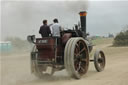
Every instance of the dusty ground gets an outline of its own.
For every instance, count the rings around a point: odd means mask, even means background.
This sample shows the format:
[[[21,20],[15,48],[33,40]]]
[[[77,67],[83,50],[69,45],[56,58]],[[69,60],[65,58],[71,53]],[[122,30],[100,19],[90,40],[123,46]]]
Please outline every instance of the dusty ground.
[[[29,53],[23,53],[7,55],[1,56],[1,67],[2,67],[0,71],[1,71],[1,85],[128,85],[128,47],[110,47],[110,44],[106,44],[102,45],[99,45],[94,48],[99,48],[99,47],[103,49],[106,54],[106,57],[107,61],[105,70],[102,72],[96,72],[95,68],[94,67],[93,63],[90,63],[89,69],[87,74],[80,79],[81,80],[76,80],[69,77],[66,72],[65,70],[58,72],[57,72],[51,77],[49,77],[41,79],[36,78],[35,76],[31,74],[30,69],[30,60]]]

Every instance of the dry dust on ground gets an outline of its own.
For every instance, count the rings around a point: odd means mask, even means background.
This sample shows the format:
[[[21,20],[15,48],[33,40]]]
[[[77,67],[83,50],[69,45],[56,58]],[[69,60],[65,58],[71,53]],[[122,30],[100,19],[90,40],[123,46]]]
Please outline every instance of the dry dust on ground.
[[[58,72],[57,72],[51,77],[46,77],[42,79],[39,79],[35,77],[35,76],[31,74],[30,69],[30,60],[29,53],[22,53],[7,55],[1,56],[1,60],[0,65],[1,63],[1,70],[0,68],[1,74],[1,85],[128,85],[128,47],[110,47],[110,44],[106,44],[108,45],[99,45],[94,48],[94,49],[98,48],[102,48],[104,51],[106,55],[106,61],[107,59],[105,70],[102,72],[96,72],[95,68],[94,67],[93,63],[90,63],[89,69],[87,73],[79,80],[77,80],[70,78],[65,70]]]

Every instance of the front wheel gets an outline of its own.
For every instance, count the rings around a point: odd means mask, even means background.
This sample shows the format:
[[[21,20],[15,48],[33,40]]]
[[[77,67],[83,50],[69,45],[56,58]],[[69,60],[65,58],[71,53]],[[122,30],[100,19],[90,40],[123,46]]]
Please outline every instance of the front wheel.
[[[105,55],[103,51],[99,50],[97,50],[94,55],[94,65],[97,71],[100,72],[104,70],[106,62]]]

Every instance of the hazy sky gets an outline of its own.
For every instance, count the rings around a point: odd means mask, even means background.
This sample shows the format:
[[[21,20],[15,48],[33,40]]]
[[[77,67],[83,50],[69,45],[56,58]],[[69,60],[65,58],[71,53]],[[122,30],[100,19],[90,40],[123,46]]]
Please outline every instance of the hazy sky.
[[[42,23],[43,18],[44,19],[47,19],[49,24],[51,24],[53,19],[56,18],[58,18],[61,25],[66,28],[70,28],[70,29],[75,25],[73,24],[77,24],[79,20],[79,14],[78,14],[80,11],[87,10],[88,14],[87,15],[87,32],[89,32],[91,36],[92,35],[98,35],[107,36],[109,32],[110,33],[114,33],[115,34],[119,32],[123,29],[124,26],[128,24],[128,1],[96,1],[91,1],[89,0],[85,2],[77,1],[78,2],[70,1],[71,2],[65,1],[38,1],[35,0],[31,1],[23,1],[19,0],[17,1],[3,0],[5,1],[1,1],[1,27],[2,39],[6,38],[8,36],[15,36],[19,37],[23,39],[26,39],[27,35],[35,34],[34,35],[38,36],[36,37],[40,37],[39,33],[38,35],[39,28]]]

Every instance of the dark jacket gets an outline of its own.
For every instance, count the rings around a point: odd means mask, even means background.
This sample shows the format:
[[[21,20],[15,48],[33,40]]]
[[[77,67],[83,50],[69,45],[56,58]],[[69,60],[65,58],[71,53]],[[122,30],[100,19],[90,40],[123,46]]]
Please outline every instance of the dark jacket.
[[[46,25],[42,25],[40,28],[39,33],[40,33],[42,37],[49,37],[49,34],[51,34],[50,27]]]

